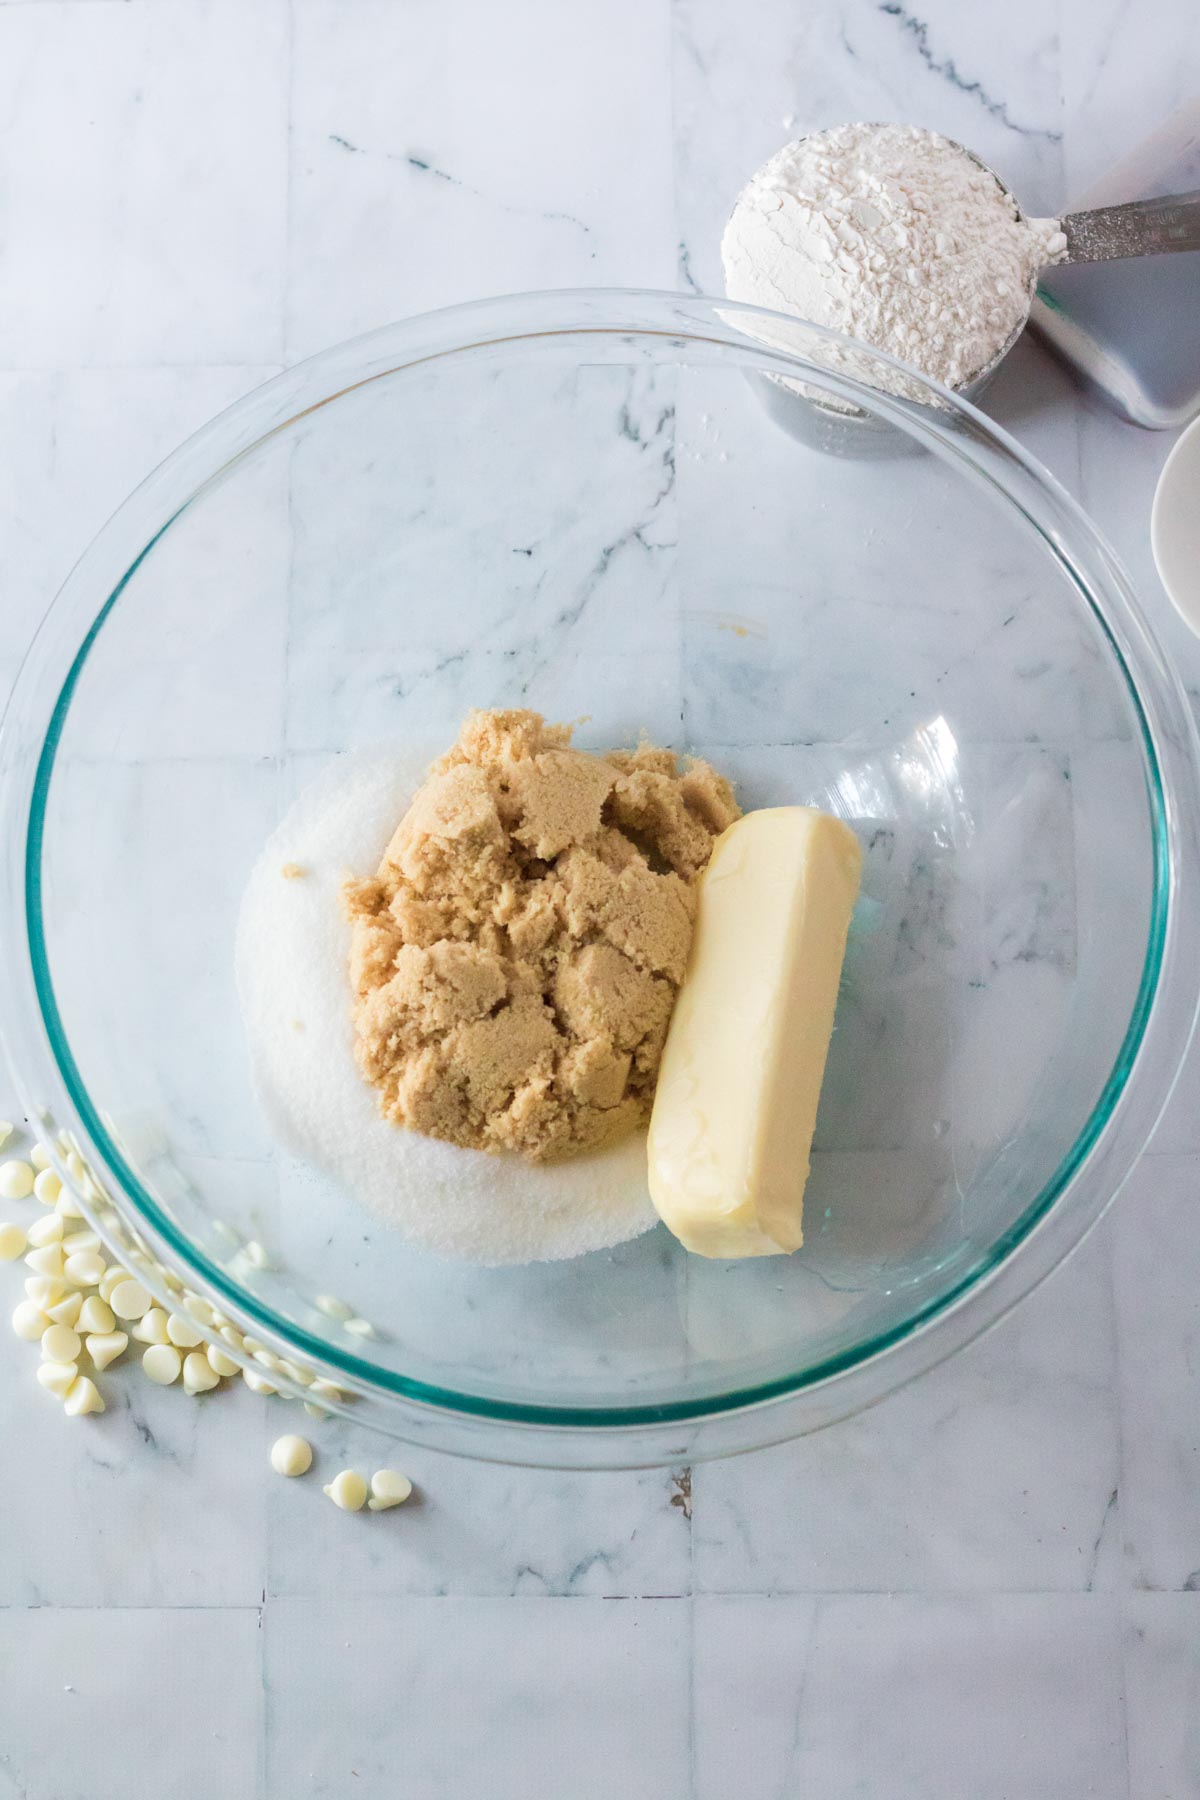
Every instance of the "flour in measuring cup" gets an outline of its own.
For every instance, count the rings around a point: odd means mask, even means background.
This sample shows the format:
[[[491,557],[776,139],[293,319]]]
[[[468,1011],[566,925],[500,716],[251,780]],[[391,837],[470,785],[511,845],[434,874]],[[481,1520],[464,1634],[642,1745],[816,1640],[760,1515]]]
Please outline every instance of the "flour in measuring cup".
[[[722,251],[728,297],[795,315],[884,351],[949,387],[963,387],[988,366],[1026,317],[1038,268],[1061,257],[1067,245],[1056,219],[1025,219],[996,177],[952,141],[920,127],[858,123],[819,132],[785,145],[752,178],[739,197],[723,236]],[[924,390],[872,362],[865,377],[874,385],[926,399]]]

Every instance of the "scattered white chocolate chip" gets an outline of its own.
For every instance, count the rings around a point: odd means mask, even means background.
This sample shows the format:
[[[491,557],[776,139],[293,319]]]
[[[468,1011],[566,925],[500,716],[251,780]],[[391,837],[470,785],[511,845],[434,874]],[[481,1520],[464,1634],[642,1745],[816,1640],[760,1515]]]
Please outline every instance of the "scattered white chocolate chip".
[[[179,1378],[182,1368],[182,1359],[179,1350],[170,1344],[154,1344],[145,1351],[142,1359],[143,1369],[150,1379],[161,1385],[170,1385]]]
[[[376,1337],[375,1329],[371,1323],[363,1318],[356,1317],[343,1321],[343,1328],[349,1334],[358,1338],[369,1339]]]
[[[97,1233],[89,1228],[84,1228],[65,1235],[62,1239],[64,1254],[92,1253],[103,1254],[102,1241]],[[53,1215],[61,1225],[61,1216]]]
[[[93,1286],[101,1282],[106,1270],[105,1261],[97,1252],[76,1252],[66,1260],[65,1272],[69,1280],[82,1287]]]
[[[215,1345],[209,1344],[205,1352],[208,1361],[215,1374],[221,1377],[233,1377],[241,1371],[241,1365]]]
[[[265,1248],[259,1241],[251,1239],[246,1242],[242,1248],[240,1254],[253,1270],[265,1270],[271,1268],[271,1260],[269,1254]]]
[[[254,1393],[262,1395],[274,1395],[278,1393],[278,1389],[254,1370],[244,1367],[241,1372],[245,1383]]]
[[[37,1175],[33,1185],[34,1194],[39,1202],[48,1207],[54,1207],[62,1191],[62,1182],[56,1171],[48,1167],[42,1169]]]
[[[115,1330],[103,1333],[92,1333],[86,1336],[86,1347],[96,1369],[102,1371],[124,1354],[129,1342],[129,1336],[124,1332]]]
[[[80,1335],[71,1327],[61,1324],[50,1324],[42,1334],[40,1342],[42,1359],[48,1362],[68,1363],[77,1361],[81,1353],[82,1345]]]
[[[186,1391],[192,1395],[215,1388],[219,1382],[219,1376],[211,1367],[204,1352],[193,1350],[185,1358],[183,1364],[183,1382]]]
[[[35,1373],[39,1384],[63,1401],[78,1376],[78,1367],[74,1362],[65,1364],[47,1362],[42,1362]]]
[[[67,1391],[64,1403],[64,1409],[69,1416],[78,1416],[91,1413],[102,1413],[106,1410],[104,1401],[94,1384],[87,1376],[78,1376]]]
[[[375,1471],[371,1478],[368,1505],[370,1511],[387,1510],[404,1503],[412,1494],[412,1482],[400,1472],[390,1469]]]
[[[244,1349],[245,1343],[243,1336],[236,1326],[230,1325],[220,1326],[220,1335],[225,1342],[237,1349]]]
[[[323,1294],[316,1297],[315,1304],[318,1310],[334,1321],[341,1322],[354,1317],[354,1309],[344,1301],[336,1296]]]
[[[76,1198],[70,1189],[64,1186],[61,1191],[55,1203],[55,1210],[65,1219],[80,1219],[84,1216]]]
[[[312,1448],[308,1441],[297,1435],[287,1434],[276,1440],[270,1451],[271,1464],[275,1471],[287,1477],[297,1477],[307,1472],[311,1466],[313,1458]]]
[[[50,1322],[42,1309],[27,1298],[17,1306],[12,1315],[12,1329],[18,1337],[30,1342],[38,1342],[48,1327]]]
[[[355,1512],[362,1509],[367,1497],[367,1484],[361,1474],[353,1470],[343,1470],[322,1490],[340,1509]]]
[[[241,1340],[243,1348],[252,1355],[266,1348],[262,1341],[251,1335],[247,1334]]]
[[[40,1248],[55,1242],[62,1242],[65,1228],[63,1218],[56,1213],[52,1212],[34,1220],[27,1231],[28,1243],[35,1248]]]
[[[170,1315],[167,1320],[166,1330],[169,1341],[181,1349],[191,1349],[203,1344],[203,1335],[191,1320],[179,1315]]]
[[[25,1251],[28,1239],[26,1232],[18,1223],[7,1221],[0,1223],[0,1261],[9,1262],[17,1260]]]
[[[112,1332],[115,1327],[115,1316],[110,1306],[97,1295],[91,1295],[83,1301],[78,1313],[78,1327],[82,1332],[104,1334]]]
[[[217,1321],[213,1306],[202,1296],[185,1291],[183,1310],[192,1318],[205,1325],[212,1325]]]
[[[34,1169],[39,1172],[50,1167],[50,1157],[46,1145],[40,1141],[34,1143],[31,1150],[29,1160]]]
[[[34,1171],[30,1164],[19,1160],[11,1160],[0,1165],[0,1197],[10,1200],[18,1200],[26,1198],[34,1191]]]
[[[306,1387],[310,1385],[314,1379],[311,1373],[286,1359],[276,1357],[275,1364],[278,1372],[290,1379],[297,1385]]]
[[[63,1278],[65,1267],[62,1245],[58,1243],[51,1243],[27,1252],[25,1259],[26,1265],[37,1274],[59,1280]]]
[[[100,1297],[110,1304],[112,1293],[116,1286],[129,1279],[127,1272],[118,1263],[105,1268],[98,1282]]]
[[[119,1319],[138,1320],[152,1307],[152,1296],[140,1282],[134,1279],[127,1279],[116,1284],[108,1297],[108,1302]]]
[[[276,1373],[280,1368],[280,1359],[268,1350],[261,1348],[255,1350],[252,1354],[255,1362]]]
[[[139,1341],[151,1345],[164,1345],[169,1342],[168,1331],[168,1316],[162,1308],[153,1307],[132,1325],[132,1336]]]
[[[43,1304],[43,1309],[53,1322],[73,1327],[77,1326],[85,1303],[82,1294],[77,1290],[69,1290],[58,1299]]]

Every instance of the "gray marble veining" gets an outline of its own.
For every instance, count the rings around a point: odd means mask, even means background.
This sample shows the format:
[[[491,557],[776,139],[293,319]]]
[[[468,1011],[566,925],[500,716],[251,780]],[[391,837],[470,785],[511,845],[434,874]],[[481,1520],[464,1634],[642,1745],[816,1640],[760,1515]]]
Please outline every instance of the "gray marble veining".
[[[285,1413],[245,1391],[190,1400],[127,1375],[103,1420],[68,1421],[31,1380],[31,1347],[0,1336],[6,1450],[0,1471],[0,1790],[34,1800],[311,1794],[541,1800],[715,1800],[719,1796],[979,1800],[1193,1800],[1200,1792],[1200,1477],[1195,1198],[1200,1152],[1200,1058],[1193,1056],[1154,1145],[1111,1217],[1060,1273],[985,1341],[871,1414],[802,1443],[691,1471],[595,1476],[497,1470],[389,1447],[344,1424],[310,1425],[324,1470],[395,1460],[418,1481],[417,1505],[374,1520],[335,1515],[313,1483],[278,1482],[264,1454]],[[183,435],[287,361],[402,314],[491,292],[586,283],[715,288],[720,226],[741,180],[785,135],[851,117],[910,117],[973,145],[1039,211],[1069,199],[1196,87],[1200,26],[1182,2],[886,1],[556,0],[126,0],[0,0],[0,140],[8,177],[0,288],[0,685],[8,683],[50,594],[111,508]],[[1193,696],[1200,696],[1200,659],[1157,588],[1145,543],[1149,498],[1169,442],[1116,423],[1031,346],[1022,346],[988,398],[989,408],[1084,501],[1120,549]],[[594,567],[611,604],[637,605],[671,576],[678,491],[703,496],[704,456],[682,457],[665,492],[664,396],[613,394],[619,518],[642,506],[638,533],[556,543],[572,572]],[[245,706],[246,669],[232,668],[207,720],[186,722],[199,792],[294,725],[293,749],[323,749],[313,716],[278,720],[282,694]],[[1002,967],[1061,964],[1073,947],[1045,896],[1071,876],[1049,865],[994,910],[991,943]],[[402,675],[417,703],[448,656],[488,656],[467,637],[413,643]],[[1057,806],[1053,748],[997,749],[996,781],[1034,770],[1033,800]],[[367,737],[378,695],[328,694],[328,732],[361,715]],[[702,672],[704,628],[675,625],[662,653]],[[279,1200],[248,1167],[247,1194],[270,1220]],[[237,595],[209,593],[214,627],[236,615]],[[722,740],[715,696],[695,734]]]

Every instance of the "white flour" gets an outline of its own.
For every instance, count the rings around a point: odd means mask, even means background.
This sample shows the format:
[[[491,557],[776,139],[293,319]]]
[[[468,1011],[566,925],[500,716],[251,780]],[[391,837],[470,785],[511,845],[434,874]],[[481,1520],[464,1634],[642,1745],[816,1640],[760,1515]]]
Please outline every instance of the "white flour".
[[[957,145],[933,132],[903,125],[847,124],[788,143],[753,176],[738,200],[723,237],[722,250],[728,297],[795,315],[882,349],[949,387],[962,387],[990,363],[1027,314],[1037,269],[1066,250],[1057,220],[1022,219],[1007,192]],[[884,382],[875,374],[874,385],[905,393],[902,377]]]
[[[354,1063],[347,964],[349,929],[340,912],[339,889],[346,874],[372,872],[437,749],[419,757],[382,749],[339,758],[300,796],[272,835],[251,874],[239,917],[236,951],[238,990],[260,1099],[282,1144],[315,1164],[380,1219],[425,1248],[490,1265],[563,1259],[626,1241],[657,1223],[647,1190],[645,1135],[637,1133],[605,1153],[546,1167],[460,1148],[386,1124]],[[291,880],[281,872],[288,864],[304,872]]]

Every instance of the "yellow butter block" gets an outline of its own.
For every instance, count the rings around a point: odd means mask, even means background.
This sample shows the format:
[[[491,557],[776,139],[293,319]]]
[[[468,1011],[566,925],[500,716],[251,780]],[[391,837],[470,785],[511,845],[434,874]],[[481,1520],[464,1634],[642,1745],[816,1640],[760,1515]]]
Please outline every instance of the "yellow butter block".
[[[697,921],[688,971],[676,1003],[661,1064],[648,1138],[650,1194],[659,1215],[686,1248],[703,1256],[728,1258],[787,1253],[800,1247],[802,1204],[850,917],[859,888],[862,855],[854,833],[836,818],[811,808],[789,807],[750,812],[720,835],[699,884]]]

